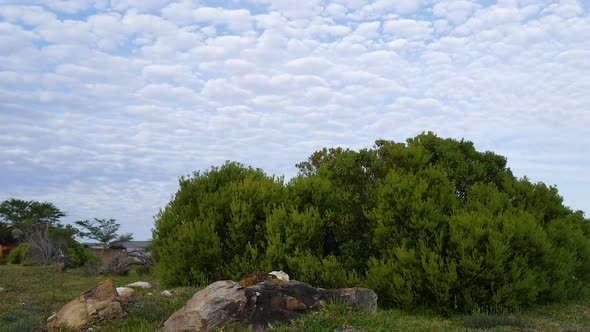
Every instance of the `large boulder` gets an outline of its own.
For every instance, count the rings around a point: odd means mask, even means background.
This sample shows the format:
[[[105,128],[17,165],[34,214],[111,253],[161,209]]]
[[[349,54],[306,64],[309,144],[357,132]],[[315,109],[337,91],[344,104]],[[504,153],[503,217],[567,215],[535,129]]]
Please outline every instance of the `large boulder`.
[[[217,326],[221,326],[237,318],[237,315],[243,311],[248,301],[244,288],[235,282],[226,280],[227,281],[218,281],[198,292],[189,300],[185,306],[173,314],[164,322],[164,331],[208,331]]]
[[[120,318],[126,316],[118,299],[118,294],[111,279],[99,283],[93,288],[83,293],[75,299],[68,303],[55,314],[48,318],[47,323],[47,328],[50,332],[61,326],[64,326],[75,330],[80,329],[99,320],[106,319]]]
[[[219,281],[212,284],[195,294],[185,306],[170,316],[164,324],[164,330],[169,332],[176,331],[209,331],[215,328],[235,323],[243,325],[249,325],[257,329],[262,329],[270,324],[282,323],[287,322],[309,312],[320,310],[326,301],[335,301],[348,304],[351,309],[359,309],[371,311],[376,311],[377,297],[373,290],[358,288],[343,289],[334,291],[317,288],[294,280],[282,283],[278,283],[273,279],[248,287],[244,287],[233,281]]]

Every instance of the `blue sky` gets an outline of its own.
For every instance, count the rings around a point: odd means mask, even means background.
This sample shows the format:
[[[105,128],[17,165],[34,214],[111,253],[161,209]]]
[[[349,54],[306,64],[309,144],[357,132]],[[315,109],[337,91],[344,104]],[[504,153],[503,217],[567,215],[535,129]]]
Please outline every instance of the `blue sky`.
[[[324,1],[262,0],[237,1],[89,0],[60,0],[14,1],[0,0],[0,201],[9,198],[49,201],[70,214],[65,220],[114,218],[138,240],[150,238],[154,214],[165,206],[177,189],[177,178],[233,160],[264,169],[267,173],[291,177],[297,173],[294,165],[322,147],[366,148],[379,138],[400,141],[430,129],[442,137],[464,138],[474,142],[478,150],[491,150],[508,158],[508,165],[516,175],[557,186],[569,207],[590,213],[590,21],[588,3],[573,0],[563,1],[377,0]]]

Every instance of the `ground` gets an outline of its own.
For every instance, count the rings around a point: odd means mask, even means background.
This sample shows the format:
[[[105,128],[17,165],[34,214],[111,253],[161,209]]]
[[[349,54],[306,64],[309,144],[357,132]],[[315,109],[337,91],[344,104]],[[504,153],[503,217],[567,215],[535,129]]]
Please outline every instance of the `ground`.
[[[450,318],[440,316],[426,310],[410,313],[403,310],[380,310],[373,315],[360,312],[350,312],[340,305],[330,305],[328,310],[312,314],[291,324],[270,329],[278,332],[297,331],[316,332],[345,330],[368,331],[484,331],[475,327],[493,326],[488,331],[529,331],[590,332],[590,291],[586,291],[579,299],[567,303],[538,306],[521,310],[509,315],[491,315],[487,314],[459,315]],[[9,265],[0,265],[0,293],[0,332],[31,331],[44,331],[43,324],[47,317],[84,291],[91,288],[106,277],[87,276],[82,270],[72,270],[61,272],[46,267],[28,267]],[[139,290],[139,302],[141,306],[127,308],[130,314],[126,320],[103,322],[94,327],[94,332],[123,331],[158,331],[160,325],[170,314],[182,307],[187,300],[196,292],[197,288],[175,288],[178,296],[171,298],[159,294],[163,289],[151,275],[141,275],[131,272],[129,276],[121,277],[110,277],[118,287],[136,281],[149,281],[155,286],[151,290]],[[219,331],[232,331],[226,328]],[[244,330],[238,328],[233,331]]]

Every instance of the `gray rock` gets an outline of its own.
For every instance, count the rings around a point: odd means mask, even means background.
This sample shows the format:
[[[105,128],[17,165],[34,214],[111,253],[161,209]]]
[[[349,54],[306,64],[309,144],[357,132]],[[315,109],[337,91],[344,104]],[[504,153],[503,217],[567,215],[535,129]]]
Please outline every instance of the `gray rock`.
[[[238,314],[242,312],[248,301],[244,288],[234,281],[224,280],[226,281],[218,281],[198,292],[189,300],[185,306],[170,316],[164,323],[164,331],[209,331],[218,326],[222,326],[232,321]]]
[[[189,300],[185,306],[170,316],[164,324],[164,331],[210,331],[215,328],[223,327],[229,324],[236,323],[244,326],[248,325],[260,330],[272,324],[288,322],[307,313],[320,310],[326,301],[335,301],[348,304],[351,309],[359,309],[371,311],[375,311],[377,306],[377,296],[371,289],[355,288],[342,289],[334,291],[316,288],[304,283],[293,281],[278,283],[274,280],[263,282],[250,287],[243,287],[233,281],[226,280],[215,282],[197,293]]]
[[[373,290],[365,288],[345,288],[343,289],[339,289],[335,291],[333,299],[338,302],[346,303],[350,309],[361,310],[365,310],[371,312],[376,312],[377,308],[377,294]]]

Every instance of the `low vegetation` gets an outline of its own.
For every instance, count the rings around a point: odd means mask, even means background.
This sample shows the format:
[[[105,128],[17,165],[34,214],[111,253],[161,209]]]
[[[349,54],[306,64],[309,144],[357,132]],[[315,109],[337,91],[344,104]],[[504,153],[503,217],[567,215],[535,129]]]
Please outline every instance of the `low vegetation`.
[[[102,276],[95,276],[89,275],[82,269],[75,269],[64,272],[57,271],[51,267],[8,265],[0,265],[0,287],[4,289],[0,293],[0,332],[33,331],[45,331],[44,324],[47,318],[81,293],[95,286],[98,282],[108,277]],[[141,280],[151,282],[155,287],[151,289],[138,289],[138,295],[141,305],[126,308],[130,314],[127,320],[107,322],[102,322],[95,331],[156,331],[158,327],[169,315],[183,306],[197,289],[191,288],[178,288],[176,297],[167,297],[160,294],[161,289],[152,277],[144,274],[139,275],[133,270],[126,276],[108,276],[119,287]]]
[[[549,332],[578,331],[590,331],[590,292],[586,289],[577,299],[560,304],[538,305],[509,314],[480,312],[469,315],[459,315],[445,316],[438,314],[429,309],[420,308],[410,311],[399,309],[380,309],[374,314],[347,311],[342,305],[330,304],[325,311],[313,313],[290,324],[271,328],[270,331],[285,332],[305,331],[310,332],[338,331],[348,329],[352,331],[474,331],[492,331],[544,331]],[[89,276],[77,269],[62,272],[46,267],[28,267],[8,264],[0,266],[0,287],[4,289],[0,294],[0,332],[30,331],[39,332],[45,331],[44,324],[47,317],[80,294],[106,278]],[[198,288],[176,288],[177,297],[166,297],[159,294],[163,289],[153,277],[148,275],[137,276],[134,271],[127,276],[111,276],[117,286],[122,286],[135,281],[142,280],[151,282],[155,287],[149,290],[138,289],[138,297],[140,305],[127,307],[129,314],[128,319],[102,322],[93,327],[94,332],[141,332],[158,331],[161,324],[170,314],[182,307],[191,296],[196,292]],[[226,327],[218,331],[244,331],[244,328]]]

